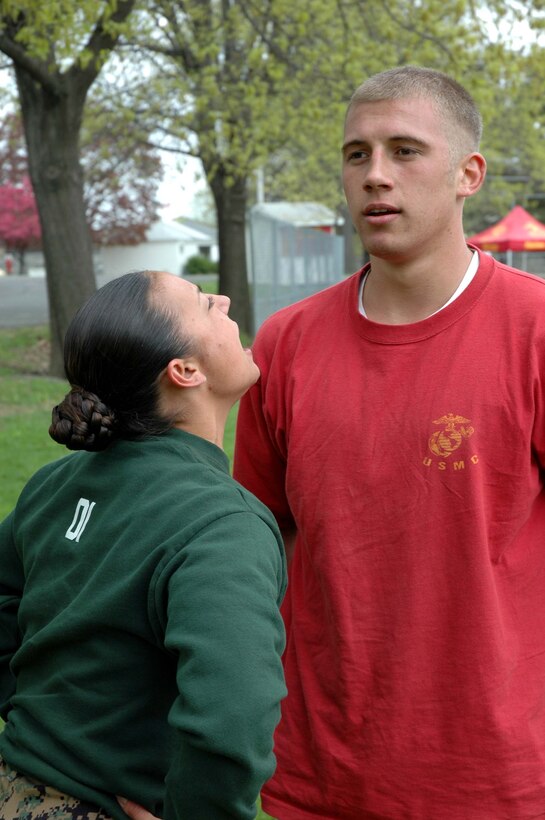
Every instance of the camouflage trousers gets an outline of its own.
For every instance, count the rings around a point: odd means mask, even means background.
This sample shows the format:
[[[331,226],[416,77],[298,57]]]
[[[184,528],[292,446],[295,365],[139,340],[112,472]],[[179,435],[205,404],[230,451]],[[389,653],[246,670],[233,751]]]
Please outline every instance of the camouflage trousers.
[[[39,783],[15,771],[0,758],[0,819],[5,820],[112,820],[98,807],[62,793],[51,787]]]

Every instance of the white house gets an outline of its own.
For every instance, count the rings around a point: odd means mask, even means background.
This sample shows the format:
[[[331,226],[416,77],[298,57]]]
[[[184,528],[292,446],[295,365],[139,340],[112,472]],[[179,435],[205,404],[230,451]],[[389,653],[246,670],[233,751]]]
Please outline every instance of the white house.
[[[216,228],[188,219],[184,223],[159,221],[153,223],[146,233],[146,241],[136,245],[95,246],[94,253],[95,272],[100,275],[100,283],[133,270],[157,269],[181,275],[186,262],[191,256],[200,255],[217,262],[219,256]],[[42,251],[26,253],[26,269],[30,277],[45,277],[45,268]]]
[[[191,256],[202,255],[216,262],[218,258],[218,247],[215,229],[192,222],[188,224],[173,222],[157,221],[147,230],[145,242],[135,245],[116,245],[100,247],[96,252],[97,270],[109,277],[115,277],[131,270],[153,269],[166,271],[178,275],[183,273],[184,265]]]

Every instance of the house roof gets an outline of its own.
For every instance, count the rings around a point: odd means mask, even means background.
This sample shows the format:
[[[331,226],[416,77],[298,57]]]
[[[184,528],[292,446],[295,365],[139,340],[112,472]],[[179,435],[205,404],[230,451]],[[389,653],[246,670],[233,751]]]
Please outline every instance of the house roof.
[[[309,201],[293,202],[279,201],[281,202],[272,202],[260,203],[254,206],[253,211],[264,215],[276,220],[287,222],[296,226],[306,226],[310,227],[333,226],[338,223],[338,218],[334,211],[321,203]]]
[[[176,224],[180,224],[198,231],[206,235],[208,235],[213,242],[217,242],[217,228],[213,225],[206,223],[202,221],[186,217],[180,217],[176,219]]]
[[[157,221],[152,224],[146,233],[146,242],[197,242],[202,245],[206,245],[214,243],[215,239],[209,233],[191,226],[174,222]]]

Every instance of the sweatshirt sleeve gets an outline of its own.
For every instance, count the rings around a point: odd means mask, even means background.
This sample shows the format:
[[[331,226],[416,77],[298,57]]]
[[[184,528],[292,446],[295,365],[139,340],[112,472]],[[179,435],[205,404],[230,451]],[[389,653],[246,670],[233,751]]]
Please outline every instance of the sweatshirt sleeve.
[[[273,734],[280,717],[280,702],[286,693],[281,662],[285,638],[279,607],[285,589],[285,560],[280,542],[269,526],[256,514],[243,512],[227,515],[204,529],[184,548],[182,561],[169,580],[165,646],[178,655],[177,670],[178,695],[168,718],[175,732],[172,763],[166,778],[165,820],[223,820],[229,818],[250,820],[256,816],[256,801],[263,784],[274,772]]]
[[[10,665],[12,658],[20,643],[20,638],[18,624],[18,611],[24,583],[22,567],[16,551],[13,536],[13,513],[0,524],[0,716],[5,720],[10,707],[9,702],[15,691],[15,678],[11,671]]]

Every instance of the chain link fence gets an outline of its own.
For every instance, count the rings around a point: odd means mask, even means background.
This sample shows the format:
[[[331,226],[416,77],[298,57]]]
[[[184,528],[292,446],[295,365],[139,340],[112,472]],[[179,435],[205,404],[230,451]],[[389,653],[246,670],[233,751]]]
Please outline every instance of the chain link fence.
[[[249,216],[249,251],[248,256],[250,285],[255,333],[269,315],[281,308],[334,284],[343,278],[344,254],[344,241],[342,237],[317,228],[299,227],[269,217],[252,209]]]

